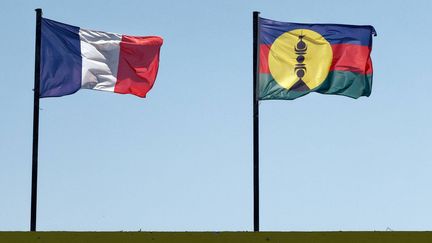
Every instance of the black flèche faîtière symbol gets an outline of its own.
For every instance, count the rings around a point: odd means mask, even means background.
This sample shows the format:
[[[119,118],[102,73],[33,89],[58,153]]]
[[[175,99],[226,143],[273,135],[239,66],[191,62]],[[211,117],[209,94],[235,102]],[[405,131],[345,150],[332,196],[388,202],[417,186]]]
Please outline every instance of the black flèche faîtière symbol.
[[[305,36],[306,35],[301,35],[299,36],[299,40],[298,42],[294,48],[296,54],[298,55],[296,59],[297,63],[295,66],[294,71],[299,79],[297,82],[303,82],[302,78],[303,78],[307,70],[306,66],[307,65],[303,63],[305,60],[305,56],[303,55],[307,54],[307,46],[303,39]]]

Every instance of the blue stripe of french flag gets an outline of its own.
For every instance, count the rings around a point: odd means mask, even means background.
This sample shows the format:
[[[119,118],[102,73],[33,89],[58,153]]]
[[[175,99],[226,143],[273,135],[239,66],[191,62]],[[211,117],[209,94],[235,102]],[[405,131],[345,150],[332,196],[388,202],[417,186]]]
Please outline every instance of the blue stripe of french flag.
[[[160,48],[163,42],[162,38],[155,36],[130,36],[98,31],[88,30],[43,18],[41,34],[41,68],[40,97],[58,97],[75,93],[82,88],[126,94],[131,94],[141,97],[145,97],[148,91],[152,88],[158,72]]]

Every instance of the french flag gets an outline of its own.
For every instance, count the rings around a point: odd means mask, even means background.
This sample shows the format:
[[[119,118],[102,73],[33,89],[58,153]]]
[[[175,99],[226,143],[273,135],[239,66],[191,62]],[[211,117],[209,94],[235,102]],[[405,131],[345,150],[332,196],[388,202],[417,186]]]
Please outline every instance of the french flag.
[[[131,94],[141,97],[145,97],[148,91],[152,88],[157,75],[159,63],[159,55],[163,40],[157,36],[131,36],[105,32],[88,30],[47,19],[42,17],[41,26],[41,52],[40,97],[58,97],[75,93],[82,88],[125,94]]]

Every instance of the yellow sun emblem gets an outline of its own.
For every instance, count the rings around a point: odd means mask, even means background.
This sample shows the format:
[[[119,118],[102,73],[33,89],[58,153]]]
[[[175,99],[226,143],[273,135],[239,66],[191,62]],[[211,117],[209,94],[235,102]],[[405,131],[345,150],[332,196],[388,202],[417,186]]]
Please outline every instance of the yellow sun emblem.
[[[307,29],[295,29],[279,36],[271,46],[268,60],[271,74],[278,84],[288,90],[305,91],[313,89],[323,83],[327,76],[332,62],[333,55],[330,43],[322,36],[317,32]]]

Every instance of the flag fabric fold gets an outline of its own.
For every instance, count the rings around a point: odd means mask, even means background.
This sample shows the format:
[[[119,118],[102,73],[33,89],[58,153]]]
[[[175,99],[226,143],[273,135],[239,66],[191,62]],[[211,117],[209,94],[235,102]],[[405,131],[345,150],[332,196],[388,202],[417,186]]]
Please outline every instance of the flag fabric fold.
[[[42,18],[41,41],[41,66],[40,97],[58,97],[75,93],[80,89],[90,89],[125,94],[132,94],[144,98],[154,84],[158,71],[160,49],[163,43],[162,37],[154,36],[131,36],[99,31],[88,30],[47,19]]]
[[[283,99],[292,100],[312,92],[316,92],[324,94],[344,95],[353,98],[357,98],[361,96],[369,96],[371,92],[373,71],[371,58],[372,42],[372,36],[376,34],[375,29],[369,25],[313,24],[304,24],[275,21],[259,17],[259,79],[258,83],[259,91],[258,96],[260,100],[266,100]]]

